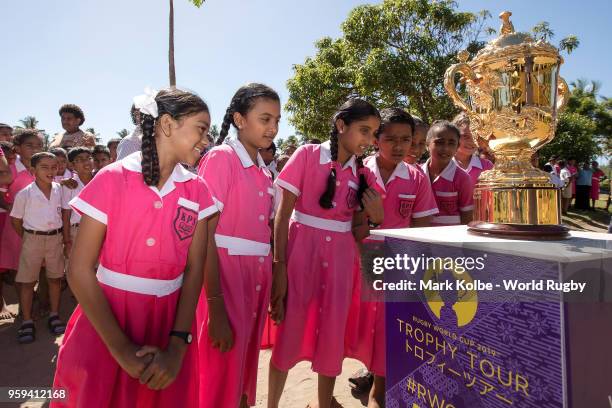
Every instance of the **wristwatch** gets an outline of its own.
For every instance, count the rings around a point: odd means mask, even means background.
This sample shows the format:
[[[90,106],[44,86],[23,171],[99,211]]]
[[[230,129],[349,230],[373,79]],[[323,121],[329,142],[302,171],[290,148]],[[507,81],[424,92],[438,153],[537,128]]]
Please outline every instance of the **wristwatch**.
[[[193,335],[189,332],[175,331],[170,331],[170,336],[174,336],[182,339],[187,344],[191,344],[193,339]]]

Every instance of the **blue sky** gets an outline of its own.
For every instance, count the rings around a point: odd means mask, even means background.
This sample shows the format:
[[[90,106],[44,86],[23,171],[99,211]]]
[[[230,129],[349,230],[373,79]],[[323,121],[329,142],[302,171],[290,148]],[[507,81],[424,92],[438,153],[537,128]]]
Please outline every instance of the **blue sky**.
[[[168,84],[167,61],[168,0],[56,0],[52,1],[0,1],[3,34],[0,40],[3,61],[0,73],[0,121],[15,125],[23,116],[34,115],[40,122],[39,127],[52,134],[61,130],[58,109],[64,103],[76,103],[84,109],[86,117],[84,128],[94,127],[104,141],[115,136],[118,130],[131,127],[129,112],[132,97],[148,86],[160,88]],[[339,37],[341,23],[353,7],[369,2],[346,0],[209,0],[198,10],[186,0],[175,0],[175,54],[178,86],[194,90],[206,100],[211,108],[213,123],[219,124],[234,92],[242,84],[254,81],[266,83],[278,91],[283,102],[287,101],[286,81],[292,76],[292,67],[314,53],[313,42],[324,36]],[[476,11],[486,8],[494,15],[489,24],[498,28],[498,13],[506,9],[513,11],[512,19],[517,30],[526,31],[541,20],[548,21],[556,34],[555,42],[569,34],[578,35],[581,46],[565,60],[560,72],[568,82],[581,77],[603,81],[602,95],[612,96],[610,39],[612,32],[609,17],[612,7],[610,1],[524,0],[487,1],[483,0],[459,0],[459,9]],[[285,137],[294,132],[284,113],[278,136]]]

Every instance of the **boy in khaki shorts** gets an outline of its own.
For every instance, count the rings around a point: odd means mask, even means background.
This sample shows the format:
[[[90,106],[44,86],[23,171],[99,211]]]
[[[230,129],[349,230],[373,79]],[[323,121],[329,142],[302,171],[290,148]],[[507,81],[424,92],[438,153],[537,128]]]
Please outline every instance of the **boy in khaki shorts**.
[[[43,261],[45,262],[51,309],[48,326],[52,334],[59,335],[65,331],[65,324],[59,317],[59,309],[61,290],[61,279],[64,275],[64,264],[62,234],[61,201],[62,197],[61,186],[53,181],[58,169],[57,159],[52,153],[42,152],[31,156],[31,168],[36,180],[16,194],[10,216],[12,224],[18,235],[22,237],[22,246],[17,274],[15,280],[20,283],[20,306],[24,320],[18,332],[18,342],[23,343],[32,343],[35,339],[35,328],[32,318],[32,304],[34,289]]]

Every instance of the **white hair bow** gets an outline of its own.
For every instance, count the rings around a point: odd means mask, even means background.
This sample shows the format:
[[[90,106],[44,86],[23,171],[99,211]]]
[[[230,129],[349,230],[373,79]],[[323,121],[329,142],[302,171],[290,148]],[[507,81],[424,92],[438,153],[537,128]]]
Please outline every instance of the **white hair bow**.
[[[133,102],[135,107],[141,112],[150,115],[156,119],[158,115],[158,107],[155,98],[159,91],[146,87],[143,95],[139,95],[133,98]]]

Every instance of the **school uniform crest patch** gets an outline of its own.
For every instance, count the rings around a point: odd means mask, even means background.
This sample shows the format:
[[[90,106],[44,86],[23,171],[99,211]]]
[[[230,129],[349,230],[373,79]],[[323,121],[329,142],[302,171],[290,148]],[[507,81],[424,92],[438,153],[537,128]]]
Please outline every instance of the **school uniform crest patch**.
[[[177,210],[173,225],[175,232],[180,240],[184,240],[193,236],[198,219],[198,213],[190,209],[180,206],[177,209]]]
[[[412,211],[413,203],[414,205],[414,200],[404,199],[400,199],[398,209],[400,215],[404,218],[408,218]]]

